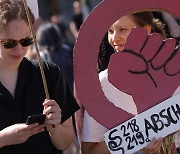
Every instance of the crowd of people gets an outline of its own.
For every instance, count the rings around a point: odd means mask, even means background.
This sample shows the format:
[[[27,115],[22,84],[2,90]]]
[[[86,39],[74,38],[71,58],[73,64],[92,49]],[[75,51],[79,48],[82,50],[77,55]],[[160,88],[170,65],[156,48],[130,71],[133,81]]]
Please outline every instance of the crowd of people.
[[[30,18],[32,22],[45,74],[50,98],[46,98],[46,94],[44,90],[44,84],[42,80],[40,68],[37,59],[37,54],[35,50],[34,41],[30,30],[26,11],[22,0],[0,0],[0,93],[0,154],[25,154],[32,153],[55,154],[65,153],[70,154],[100,154],[108,154],[109,152],[103,138],[103,134],[108,130],[100,124],[92,117],[88,113],[83,107],[77,96],[74,96],[73,57],[73,48],[81,26],[84,20],[81,3],[77,0],[73,2],[74,14],[68,27],[61,21],[58,14],[52,14],[51,18],[47,21],[43,21],[40,16],[37,20],[29,8]],[[112,102],[118,99],[121,102],[131,103],[129,99],[122,94],[118,95],[108,86],[109,82],[107,78],[107,68],[112,54],[123,51],[127,38],[131,30],[136,27],[140,27],[146,30],[149,35],[155,32],[160,33],[163,38],[171,37],[175,38],[178,46],[180,41],[180,32],[179,19],[166,12],[160,12],[143,11],[144,12],[130,14],[122,17],[112,24],[105,34],[100,45],[97,64],[97,73],[99,73],[99,77],[104,94],[108,99],[108,91],[112,92],[114,100]],[[163,153],[162,147],[164,138],[154,139],[147,147],[145,147],[136,153],[146,154],[153,153]],[[25,123],[29,115],[38,115],[43,113],[46,117],[43,124],[36,123],[30,124]],[[178,131],[173,142],[173,147],[170,153],[175,154],[180,146],[180,136]],[[69,151],[66,151],[72,144],[76,150],[74,152],[72,146]],[[133,114],[138,114],[134,111],[127,111]],[[76,111],[78,117],[74,117]],[[169,135],[174,138],[174,134]]]

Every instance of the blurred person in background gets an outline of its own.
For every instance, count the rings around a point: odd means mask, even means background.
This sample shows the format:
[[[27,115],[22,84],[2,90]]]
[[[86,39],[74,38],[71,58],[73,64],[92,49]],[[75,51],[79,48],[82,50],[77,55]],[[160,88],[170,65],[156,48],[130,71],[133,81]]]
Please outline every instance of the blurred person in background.
[[[48,22],[50,23],[45,23],[41,25],[38,29],[36,34],[37,42],[39,47],[41,58],[47,60],[51,61],[59,66],[62,70],[65,76],[69,86],[72,92],[73,92],[73,84],[74,80],[73,73],[73,59],[72,50],[68,45],[64,43],[63,37],[59,28],[57,24],[55,24]],[[75,139],[71,147],[62,153],[66,153],[70,152],[70,154],[76,154],[79,149],[76,143],[74,142],[76,141]],[[73,127],[74,125],[75,126],[75,122],[74,115],[72,117]],[[76,135],[76,131],[75,127],[74,128],[74,132]]]
[[[83,15],[82,11],[81,4],[80,2],[76,0],[76,1],[73,2],[74,16],[73,16],[71,21],[70,24],[70,29],[76,41],[78,34],[79,30],[83,22]]]
[[[61,16],[61,14],[57,14],[55,13],[51,15],[50,18],[50,22],[57,25],[59,28],[62,35],[62,41],[66,44],[72,49],[73,49],[74,42],[74,38],[71,33],[69,28],[65,23],[65,22]]]
[[[48,23],[44,23],[46,24],[42,24],[38,29],[36,35],[39,48],[42,53],[42,57],[53,62],[59,66],[60,66],[65,75],[65,76],[70,87],[71,91],[73,91],[73,68],[72,51],[68,45],[64,44],[61,32],[57,25],[56,24]]]

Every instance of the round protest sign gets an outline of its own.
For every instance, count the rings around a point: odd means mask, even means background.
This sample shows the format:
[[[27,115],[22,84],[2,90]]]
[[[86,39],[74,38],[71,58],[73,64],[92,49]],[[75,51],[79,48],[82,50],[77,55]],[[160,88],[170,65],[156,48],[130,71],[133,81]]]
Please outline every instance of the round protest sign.
[[[86,20],[81,28],[74,50],[74,69],[75,83],[78,96],[81,102],[90,115],[96,119],[100,123],[108,129],[112,128],[133,117],[133,115],[121,109],[116,107],[105,97],[101,87],[100,82],[98,76],[97,67],[97,63],[98,51],[100,43],[105,33],[108,29],[115,21],[121,17],[130,13],[139,11],[148,10],[157,10],[166,11],[176,16],[180,17],[180,0],[145,0],[104,0],[101,4],[96,7]],[[138,87],[133,85],[135,81],[141,81],[146,80],[146,77],[138,78],[133,78],[132,82],[128,82],[128,87],[134,87],[136,88],[129,91],[125,89],[121,89],[121,85],[126,86],[122,84],[120,85],[114,80],[117,80],[116,73],[120,65],[122,69],[129,61],[133,60],[123,53],[124,55],[113,55],[112,62],[109,67],[109,79],[118,89],[123,91],[132,95],[134,94],[135,102],[139,113],[144,111],[162,101],[172,96],[173,93],[180,84],[179,67],[179,61],[177,63],[177,56],[179,60],[179,50],[177,55],[174,59],[172,58],[171,62],[169,61],[161,65],[162,67],[155,68],[154,70],[160,70],[158,73],[154,72],[150,72],[150,76],[151,80],[147,83],[153,83],[153,87],[150,86],[145,90],[143,86]],[[138,99],[143,95],[142,91],[146,94],[144,97],[154,91],[154,89],[158,97],[154,96],[148,99],[148,105],[145,105],[146,102]],[[132,76],[128,76],[128,74],[124,73],[123,79],[127,79],[119,83],[127,84],[128,80],[132,78]],[[160,63],[165,56],[159,56],[163,58],[159,58],[153,61],[154,66]],[[137,33],[136,31],[129,40],[132,44],[136,43],[133,39]],[[168,71],[169,65],[176,66],[172,71]],[[120,61],[122,62],[118,65],[118,60],[115,59],[120,57],[121,56]],[[163,86],[159,86],[158,82],[164,82]],[[160,74],[160,79],[154,79]],[[168,44],[173,44],[173,41],[171,42],[168,41]],[[142,41],[140,38],[135,41]],[[133,48],[133,49],[137,47],[137,43]],[[152,40],[157,37],[153,36]],[[126,47],[130,47],[128,43]],[[152,42],[148,44],[151,46]],[[139,35],[143,37],[142,34]],[[138,100],[136,103],[136,99]]]

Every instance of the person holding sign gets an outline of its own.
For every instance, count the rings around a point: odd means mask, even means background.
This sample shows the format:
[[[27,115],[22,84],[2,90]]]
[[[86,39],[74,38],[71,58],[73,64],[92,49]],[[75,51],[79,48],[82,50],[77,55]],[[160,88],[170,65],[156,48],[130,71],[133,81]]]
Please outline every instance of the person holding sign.
[[[149,35],[154,32],[160,33],[163,37],[165,37],[165,33],[161,22],[153,17],[152,12],[148,11],[144,11],[144,12],[135,13],[128,15],[122,17],[113,24],[108,31],[108,40],[109,44],[113,47],[115,51],[120,52],[124,50],[124,47],[129,34],[130,34],[131,29],[138,27],[140,27],[146,30],[148,34]],[[82,153],[87,154],[94,153],[92,154],[101,153],[105,154],[109,152],[103,140],[103,134],[108,130],[96,121],[85,111],[84,116],[83,122],[82,139]],[[117,107],[118,107],[134,115],[138,114],[136,105],[134,102],[132,97],[120,91],[111,85],[112,84],[108,81],[107,74],[107,69],[99,74],[99,78],[101,83],[102,89],[103,90],[105,95],[109,100],[111,102]],[[161,153],[161,147],[163,144],[163,139],[161,138],[159,139],[154,139],[147,147],[143,148],[140,152],[147,154],[152,153]],[[173,140],[169,142],[170,146],[173,141]]]
[[[19,0],[4,0],[0,2],[0,154],[31,154],[35,153],[50,154],[56,154],[69,147],[73,140],[74,134],[71,121],[71,117],[79,108],[59,67],[53,63],[45,61],[42,63],[47,81],[48,90],[49,90],[50,99],[45,99],[46,97],[39,66],[37,61],[31,61],[24,57],[33,41],[28,24],[28,21],[23,2]],[[34,16],[29,8],[31,21],[34,22]]]

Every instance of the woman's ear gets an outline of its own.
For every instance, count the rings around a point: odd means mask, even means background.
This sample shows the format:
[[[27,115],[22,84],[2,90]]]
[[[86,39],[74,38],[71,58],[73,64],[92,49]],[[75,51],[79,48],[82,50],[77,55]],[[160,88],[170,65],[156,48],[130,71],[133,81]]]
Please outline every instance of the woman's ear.
[[[147,30],[149,36],[151,33],[151,26],[150,25],[146,25],[143,27],[146,31]]]

